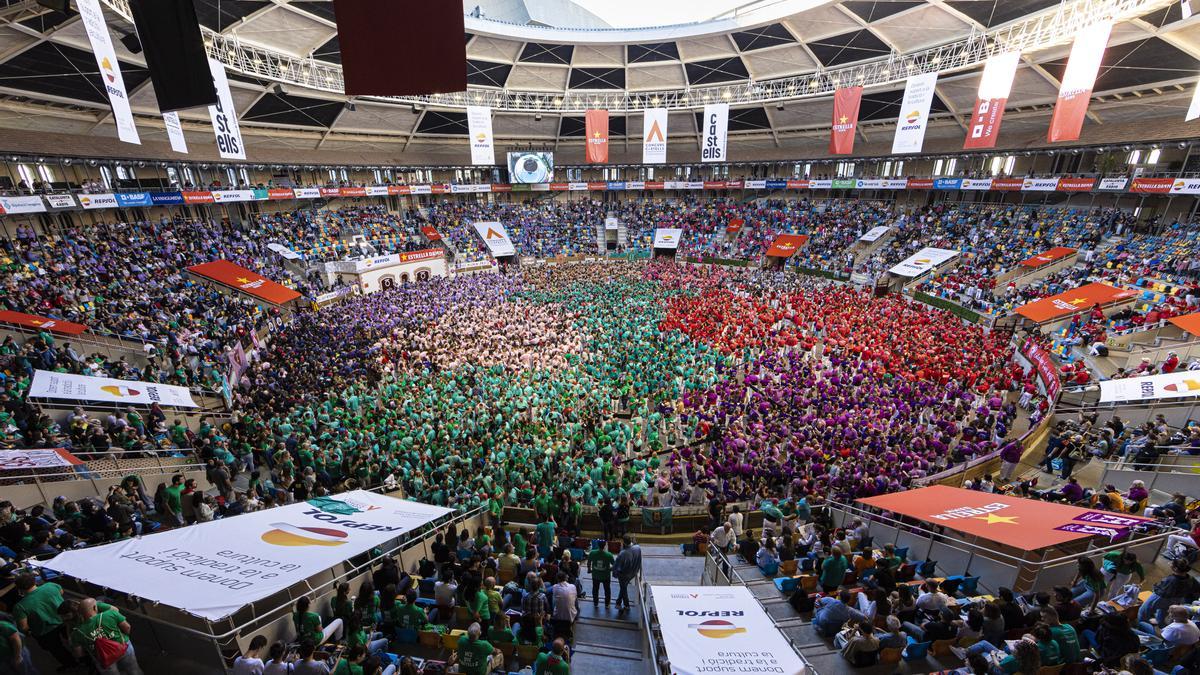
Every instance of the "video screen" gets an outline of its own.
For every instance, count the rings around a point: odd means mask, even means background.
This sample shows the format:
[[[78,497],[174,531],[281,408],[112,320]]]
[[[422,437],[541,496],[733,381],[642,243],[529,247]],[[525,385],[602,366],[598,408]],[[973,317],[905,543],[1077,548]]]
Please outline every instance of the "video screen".
[[[507,156],[510,182],[528,184],[546,183],[552,181],[554,168],[553,153],[549,152],[509,152]]]

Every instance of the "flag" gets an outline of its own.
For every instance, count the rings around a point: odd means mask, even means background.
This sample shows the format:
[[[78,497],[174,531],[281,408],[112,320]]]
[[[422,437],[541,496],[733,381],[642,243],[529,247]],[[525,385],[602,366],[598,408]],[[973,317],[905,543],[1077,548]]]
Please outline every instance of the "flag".
[[[127,143],[140,144],[139,138],[119,64],[103,14],[98,0],[77,0],[77,7],[91,45],[95,59],[100,71],[100,77],[108,97],[120,140]]]
[[[181,126],[178,112],[172,111],[163,114],[163,119],[172,150],[184,154],[188,153],[185,136]]]
[[[840,88],[835,91],[829,153],[837,155],[851,154],[853,150],[863,87],[859,86]]]
[[[208,107],[220,156],[224,159],[246,159],[245,151],[228,82],[223,64],[217,60],[209,58],[210,70],[218,96],[218,103]]]
[[[995,148],[1003,114],[1019,62],[1020,51],[1012,51],[994,55],[988,59],[983,72],[963,149]]]
[[[893,154],[921,152],[923,140],[928,124],[929,113],[934,94],[937,77],[937,72],[914,75],[907,79],[893,143]]]
[[[645,109],[643,121],[643,164],[665,163],[667,155],[668,111],[661,108]]]
[[[1189,107],[1185,121],[1190,121],[1200,117],[1200,82],[1198,82],[1192,98]]]
[[[1104,22],[1080,31],[1076,36],[1063,77],[1053,113],[1047,138],[1049,142],[1078,140],[1087,110],[1092,90],[1111,31],[1112,23]]]
[[[586,112],[585,120],[586,134],[585,147],[586,162],[592,164],[602,164],[608,162],[609,154],[608,144],[609,136],[609,126],[608,111],[604,110],[593,109]]]
[[[701,158],[702,162],[722,162],[727,160],[727,138],[729,105],[723,104],[706,104],[703,114],[701,131],[702,135]]]
[[[490,107],[472,106],[466,107],[471,149],[472,165],[495,165],[494,142],[492,128],[491,111]]]

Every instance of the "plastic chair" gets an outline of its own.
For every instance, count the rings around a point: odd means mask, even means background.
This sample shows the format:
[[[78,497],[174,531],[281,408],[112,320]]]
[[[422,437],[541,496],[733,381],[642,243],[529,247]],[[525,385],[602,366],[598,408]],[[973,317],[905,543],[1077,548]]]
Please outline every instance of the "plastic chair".
[[[910,642],[903,651],[902,658],[908,662],[925,660],[933,642],[919,642],[921,643]]]
[[[900,648],[884,648],[879,651],[878,662],[881,664],[895,664],[900,662],[904,653],[904,649]]]
[[[966,597],[975,597],[978,593],[978,585],[980,577],[976,576],[971,577],[963,577],[959,586],[959,593]]]
[[[779,574],[790,576],[795,576],[797,569],[797,561],[793,559],[794,560],[781,561],[779,565]]]
[[[778,563],[772,561],[765,567],[759,566],[760,571],[764,576],[771,577],[778,573],[779,569]]]
[[[952,654],[951,647],[956,646],[958,639],[953,639],[937,640],[933,642],[930,651],[934,657],[948,656]]]
[[[530,645],[518,644],[516,648],[517,661],[522,666],[532,665],[536,660],[540,652],[540,645]]]
[[[442,645],[442,634],[436,631],[418,631],[418,641],[420,645],[433,649],[440,649]]]
[[[442,634],[442,647],[450,651],[456,650],[458,646],[459,640],[462,635],[466,635],[466,631],[457,629]]]
[[[498,643],[500,642],[494,644],[495,647],[500,650],[504,657],[507,665],[508,660],[512,659],[516,652],[517,645],[514,643]]]
[[[779,577],[774,579],[774,584],[781,593],[789,593],[794,591],[797,585],[797,579],[792,577]]]

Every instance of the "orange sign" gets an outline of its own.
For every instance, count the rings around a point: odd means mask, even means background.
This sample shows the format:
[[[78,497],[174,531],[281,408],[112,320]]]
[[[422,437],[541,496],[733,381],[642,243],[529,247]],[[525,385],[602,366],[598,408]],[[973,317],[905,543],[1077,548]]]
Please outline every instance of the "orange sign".
[[[219,260],[189,267],[187,271],[240,291],[252,296],[277,305],[281,305],[299,298],[301,294],[285,286],[265,278],[258,274],[226,260]]]
[[[766,255],[770,257],[789,258],[800,248],[806,244],[809,235],[779,234],[776,238],[768,250]]]
[[[1169,322],[1194,335],[1200,336],[1200,312],[1170,318]]]
[[[1021,266],[1031,268],[1039,268],[1067,257],[1077,252],[1075,248],[1061,247],[1055,247],[1043,253],[1034,256],[1020,263]]]
[[[985,540],[1027,551],[1032,551],[1095,535],[1087,532],[1056,529],[1074,522],[1086,523],[1089,510],[1073,506],[946,486],[938,485],[858,500],[862,504],[916,519],[929,525],[935,525],[978,537]],[[1122,519],[1153,520],[1121,513]]]
[[[1097,304],[1103,306],[1136,296],[1136,291],[1120,289],[1101,283],[1092,283],[1084,286],[1032,302],[1017,308],[1018,314],[1039,323],[1089,310]]]
[[[86,325],[34,315],[11,311],[0,311],[0,323],[8,323],[30,328],[68,335],[79,335],[88,329]]]
[[[608,162],[609,154],[608,142],[609,138],[609,116],[607,110],[590,109],[585,112],[585,153],[586,161],[591,164]]]

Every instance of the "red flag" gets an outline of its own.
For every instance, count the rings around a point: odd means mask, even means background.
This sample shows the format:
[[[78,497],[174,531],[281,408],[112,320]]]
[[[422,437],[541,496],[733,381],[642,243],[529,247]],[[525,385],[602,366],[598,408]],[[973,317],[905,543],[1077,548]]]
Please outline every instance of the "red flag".
[[[586,138],[585,143],[586,153],[586,162],[593,164],[600,164],[607,163],[609,158],[608,142],[609,138],[609,128],[608,111],[594,109],[586,111]]]
[[[829,153],[837,155],[851,154],[853,149],[863,89],[860,85],[852,87],[840,88],[835,91]]]
[[[1111,31],[1111,23],[1105,22],[1082,30],[1076,35],[1064,74],[1047,136],[1048,142],[1070,141],[1079,139],[1093,87]]]
[[[995,148],[1004,110],[1019,63],[1020,51],[1013,51],[998,54],[989,58],[984,69],[964,144],[964,149]]]

